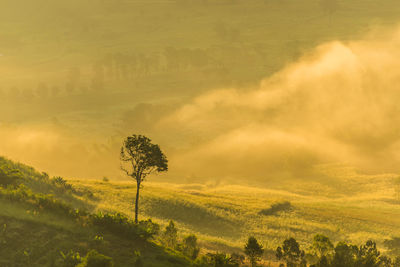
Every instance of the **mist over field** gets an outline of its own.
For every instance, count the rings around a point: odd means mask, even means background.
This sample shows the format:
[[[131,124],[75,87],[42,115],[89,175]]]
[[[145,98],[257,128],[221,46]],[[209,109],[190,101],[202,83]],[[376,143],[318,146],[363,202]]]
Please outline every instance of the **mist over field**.
[[[400,31],[397,26],[390,28],[378,28],[365,34],[362,39],[349,41],[334,41],[323,43],[304,54],[298,59],[254,85],[206,89],[190,97],[171,100],[163,96],[149,94],[151,98],[158,99],[135,104],[125,103],[123,107],[110,104],[111,100],[102,100],[106,108],[90,106],[95,97],[76,95],[68,105],[88,105],[87,110],[78,115],[70,112],[65,115],[59,110],[48,119],[37,120],[43,110],[28,99],[21,99],[3,103],[2,109],[9,112],[9,116],[3,116],[0,146],[1,150],[12,158],[32,163],[40,168],[70,176],[119,176],[118,154],[123,136],[133,132],[140,132],[148,135],[165,148],[170,159],[170,174],[185,181],[217,178],[253,179],[257,181],[273,180],[277,178],[309,178],[315,175],[315,168],[322,164],[341,164],[356,167],[361,170],[375,173],[398,172],[400,158],[399,125],[400,116],[398,103],[400,96],[397,84],[400,80],[400,68],[398,60],[400,43]],[[27,111],[19,110],[19,102],[25,101]],[[13,121],[11,116],[19,116]]]
[[[180,2],[148,3],[121,1],[53,3],[41,0],[39,5],[28,3],[22,13],[17,3],[6,1],[2,14],[3,23],[0,29],[0,67],[1,73],[0,94],[0,152],[10,158],[28,163],[47,172],[76,178],[123,177],[119,167],[119,151],[124,137],[135,132],[148,135],[165,150],[171,164],[167,175],[156,179],[172,179],[179,182],[204,182],[230,180],[238,183],[250,181],[255,183],[288,179],[324,179],[319,169],[329,166],[348,166],[372,174],[399,172],[400,155],[398,101],[400,31],[396,14],[368,2],[368,8],[354,10],[349,3],[341,3],[337,6],[324,6],[315,2],[294,6],[289,3],[196,3],[184,4]],[[272,14],[290,14],[278,23]],[[294,15],[302,9],[305,18]],[[358,18],[348,25],[348,17]],[[189,23],[193,28],[187,28],[181,21]],[[12,24],[12,16],[20,22]],[[373,16],[367,10],[376,10]],[[38,5],[43,8],[35,12]]]

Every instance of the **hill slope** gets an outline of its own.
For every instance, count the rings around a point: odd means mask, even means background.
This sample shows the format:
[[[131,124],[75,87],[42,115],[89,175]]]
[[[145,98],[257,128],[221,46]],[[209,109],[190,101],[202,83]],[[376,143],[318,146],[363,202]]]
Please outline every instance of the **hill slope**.
[[[94,249],[112,258],[116,266],[135,266],[139,254],[144,266],[191,266],[190,261],[183,256],[167,250],[150,240],[146,230],[138,227],[121,215],[115,214],[94,214],[87,211],[93,209],[86,199],[94,199],[90,191],[83,191],[77,190],[60,177],[51,179],[45,174],[41,174],[29,167],[0,158],[0,246],[0,266],[68,266],[61,254],[68,255],[69,251],[77,252],[83,256],[90,250]]]

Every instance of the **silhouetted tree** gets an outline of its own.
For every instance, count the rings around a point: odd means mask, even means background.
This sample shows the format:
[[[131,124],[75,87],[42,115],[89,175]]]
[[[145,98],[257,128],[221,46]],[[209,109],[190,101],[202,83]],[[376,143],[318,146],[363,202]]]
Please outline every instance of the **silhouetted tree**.
[[[256,238],[251,236],[251,238],[250,236],[247,243],[245,246],[245,253],[248,257],[252,267],[255,267],[257,263],[260,259],[264,252],[263,246],[260,244],[258,242]]]
[[[332,252],[333,252],[334,247],[329,238],[323,235],[319,234],[316,234],[313,239],[313,243],[311,248],[315,255],[318,257],[326,256]]]
[[[355,262],[356,256],[358,250],[357,246],[351,245],[346,244],[348,243],[343,242],[339,242],[336,246],[334,256],[332,262],[332,267],[341,267],[346,266],[351,267],[355,266]]]
[[[379,265],[379,259],[380,253],[377,248],[375,242],[371,240],[368,240],[365,245],[360,246],[360,247],[358,251],[357,264],[362,266],[365,267],[378,267]]]
[[[138,223],[138,208],[140,187],[142,183],[148,175],[154,172],[162,172],[168,170],[168,162],[166,157],[157,144],[152,144],[150,139],[141,135],[133,135],[126,138],[121,149],[120,155],[121,163],[121,168],[125,173],[136,181],[137,188],[135,204],[135,223]]]
[[[391,258],[390,258],[386,256],[381,256],[380,258],[379,256],[378,266],[383,267],[393,267],[392,262]]]
[[[329,266],[330,258],[332,257],[330,257],[333,251],[334,247],[329,238],[323,235],[319,234],[316,234],[313,239],[313,243],[311,247],[311,251],[318,259],[317,265],[316,266],[320,267],[324,267]]]
[[[300,251],[300,246],[297,241],[293,238],[289,238],[284,241],[282,247],[278,247],[276,251],[276,256],[279,260],[283,260],[287,263],[287,267],[293,267],[297,266],[301,263],[304,264],[304,255],[305,255],[304,251]]]

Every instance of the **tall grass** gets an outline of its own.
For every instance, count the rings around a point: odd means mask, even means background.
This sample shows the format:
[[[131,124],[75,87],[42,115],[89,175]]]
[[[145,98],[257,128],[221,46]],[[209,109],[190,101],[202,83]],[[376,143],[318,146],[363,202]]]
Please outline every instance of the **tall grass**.
[[[275,247],[288,237],[294,236],[304,245],[309,246],[310,236],[316,233],[322,233],[330,237],[334,241],[347,240],[357,243],[370,239],[376,240],[379,245],[390,236],[399,236],[400,232],[397,226],[400,222],[400,206],[386,201],[387,196],[383,193],[371,194],[367,197],[361,193],[357,193],[350,196],[330,197],[315,195],[304,189],[302,194],[292,193],[288,190],[263,189],[239,186],[219,186],[215,187],[166,184],[158,183],[147,183],[142,191],[140,211],[140,217],[152,217],[159,223],[164,224],[171,219],[177,222],[182,234],[193,232],[198,235],[203,246],[215,250],[229,247],[233,250],[241,247],[249,235],[254,235],[270,249]],[[71,181],[75,186],[89,188],[98,198],[95,202],[99,210],[117,210],[131,217],[134,192],[134,185],[127,182],[112,182],[104,183],[93,181]],[[277,203],[283,203],[290,200],[290,209],[266,215],[262,214],[262,210],[270,210]]]

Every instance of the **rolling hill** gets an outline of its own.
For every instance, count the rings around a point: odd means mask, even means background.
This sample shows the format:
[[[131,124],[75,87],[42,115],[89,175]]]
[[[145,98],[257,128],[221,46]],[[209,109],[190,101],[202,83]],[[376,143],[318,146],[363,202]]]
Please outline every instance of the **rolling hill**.
[[[14,163],[4,158],[0,158],[0,227],[0,265],[5,267],[12,266],[76,266],[70,262],[73,256],[79,255],[83,258],[90,250],[95,250],[112,258],[116,266],[177,266],[191,266],[192,262],[180,253],[161,246],[159,242],[155,242],[147,227],[154,226],[151,222],[142,227],[134,225],[128,218],[116,213],[100,213],[94,214],[89,211],[93,209],[86,199],[95,199],[90,191],[77,190],[60,177],[49,178],[47,174],[36,172],[33,168],[20,164]],[[141,264],[137,263],[140,258]]]

